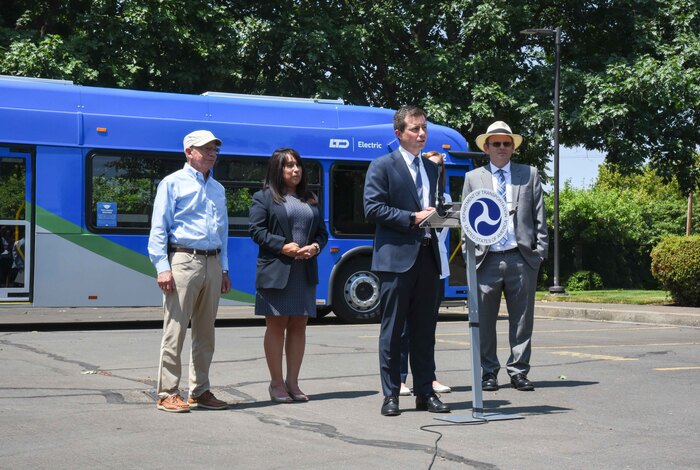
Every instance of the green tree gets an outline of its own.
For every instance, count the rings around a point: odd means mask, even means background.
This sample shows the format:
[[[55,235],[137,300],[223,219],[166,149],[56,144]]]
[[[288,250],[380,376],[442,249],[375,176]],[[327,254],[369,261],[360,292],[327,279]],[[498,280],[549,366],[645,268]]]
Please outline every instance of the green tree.
[[[651,287],[656,284],[650,273],[650,252],[667,235],[680,235],[685,234],[686,200],[681,194],[678,183],[674,180],[667,185],[654,169],[646,168],[642,174],[624,175],[617,171],[613,165],[601,166],[596,183],[589,189],[574,188],[567,182],[560,193],[560,214],[561,272],[564,279],[576,271],[585,270],[595,271],[602,276],[604,285],[611,287]],[[700,209],[694,208],[695,232],[700,228]],[[552,194],[546,197],[547,208],[552,209]]]
[[[24,173],[16,172],[0,177],[0,219],[15,220],[18,216],[20,220],[24,220],[25,186],[25,180]]]
[[[346,99],[349,103],[389,107],[416,101],[427,109],[432,120],[458,129],[471,143],[494,119],[502,119],[528,138],[517,158],[543,169],[551,157],[554,44],[551,38],[523,36],[518,31],[528,28],[562,28],[561,144],[603,151],[624,173],[641,172],[647,161],[666,182],[675,177],[683,194],[700,185],[700,168],[692,166],[693,152],[700,143],[700,6],[697,0],[604,0],[595,2],[538,0],[472,0],[372,0],[269,1],[81,0],[6,0],[0,13],[0,73],[70,79],[82,84],[197,93],[209,90],[249,93]]]

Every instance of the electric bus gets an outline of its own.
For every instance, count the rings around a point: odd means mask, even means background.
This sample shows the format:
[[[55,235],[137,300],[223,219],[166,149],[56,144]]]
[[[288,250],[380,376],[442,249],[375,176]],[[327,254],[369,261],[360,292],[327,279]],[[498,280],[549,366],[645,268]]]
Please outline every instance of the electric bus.
[[[374,226],[365,221],[363,210],[363,185],[369,162],[397,147],[392,121],[395,110],[346,104],[341,100],[276,97],[210,92],[194,95],[81,86],[68,81],[0,76],[0,230],[2,234],[0,284],[0,305],[20,304],[41,307],[99,307],[160,306],[163,301],[147,251],[153,199],[160,179],[185,165],[182,137],[195,129],[208,129],[223,141],[213,175],[226,189],[229,218],[229,261],[232,290],[221,297],[221,305],[253,304],[255,295],[255,268],[258,249],[248,234],[248,211],[253,193],[262,187],[269,155],[279,147],[293,147],[303,156],[310,187],[319,197],[330,240],[318,259],[320,280],[316,301],[320,316],[331,311],[347,322],[373,322],[378,316],[378,279],[370,270]],[[472,168],[467,142],[457,131],[430,122],[426,150],[438,150],[446,156],[445,186],[454,201],[460,200],[465,172]],[[466,297],[466,278],[457,229],[452,229],[447,242],[452,274],[444,283],[444,300],[463,301]]]

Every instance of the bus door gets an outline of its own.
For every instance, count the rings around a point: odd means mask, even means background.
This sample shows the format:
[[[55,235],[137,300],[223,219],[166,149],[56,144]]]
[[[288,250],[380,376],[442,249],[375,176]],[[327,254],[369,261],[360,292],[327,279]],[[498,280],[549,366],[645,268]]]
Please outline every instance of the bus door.
[[[32,234],[31,229],[32,207],[31,174],[32,153],[29,148],[0,145],[0,303],[31,301],[31,251]]]
[[[450,273],[445,286],[444,294],[446,300],[463,299],[467,299],[467,289],[466,268],[461,249],[461,228],[451,228],[446,244],[448,248],[447,254],[449,259]],[[466,168],[454,167],[446,167],[446,190],[454,201],[461,201],[462,191],[465,178]]]

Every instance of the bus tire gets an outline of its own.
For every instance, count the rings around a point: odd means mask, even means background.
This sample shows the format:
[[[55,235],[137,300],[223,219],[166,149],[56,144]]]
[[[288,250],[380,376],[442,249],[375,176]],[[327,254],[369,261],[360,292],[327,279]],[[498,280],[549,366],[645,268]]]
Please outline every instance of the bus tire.
[[[379,281],[376,275],[370,271],[371,259],[365,255],[346,262],[341,268],[336,277],[333,287],[333,302],[332,309],[335,315],[345,322],[352,323],[370,323],[379,321],[380,314],[379,295]]]

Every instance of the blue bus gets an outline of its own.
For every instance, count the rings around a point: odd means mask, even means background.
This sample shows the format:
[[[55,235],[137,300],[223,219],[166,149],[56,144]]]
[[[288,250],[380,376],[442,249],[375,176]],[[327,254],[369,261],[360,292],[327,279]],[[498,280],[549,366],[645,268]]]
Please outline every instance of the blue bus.
[[[37,307],[92,306],[162,306],[162,295],[155,282],[155,271],[147,256],[147,243],[153,199],[159,180],[183,166],[182,137],[193,130],[208,129],[224,141],[214,173],[226,189],[230,224],[229,256],[232,291],[221,299],[222,305],[251,304],[254,300],[256,246],[248,236],[248,209],[254,192],[262,186],[268,158],[276,147],[294,147],[304,158],[311,188],[319,194],[330,239],[319,260],[320,278],[316,302],[321,316],[331,311],[347,322],[373,321],[378,313],[377,277],[369,271],[374,227],[363,216],[363,189],[365,173],[370,161],[396,147],[392,124],[393,110],[344,104],[342,100],[290,98],[207,92],[200,95],[179,94],[81,86],[68,81],[0,76],[0,231],[2,235],[2,270],[0,274],[0,304],[29,304]],[[437,150],[446,155],[446,187],[455,201],[460,199],[465,172],[471,168],[466,140],[453,129],[430,123],[427,150]],[[464,299],[466,295],[465,269],[459,250],[459,236],[456,231],[449,236],[452,274],[444,286],[445,300]]]

